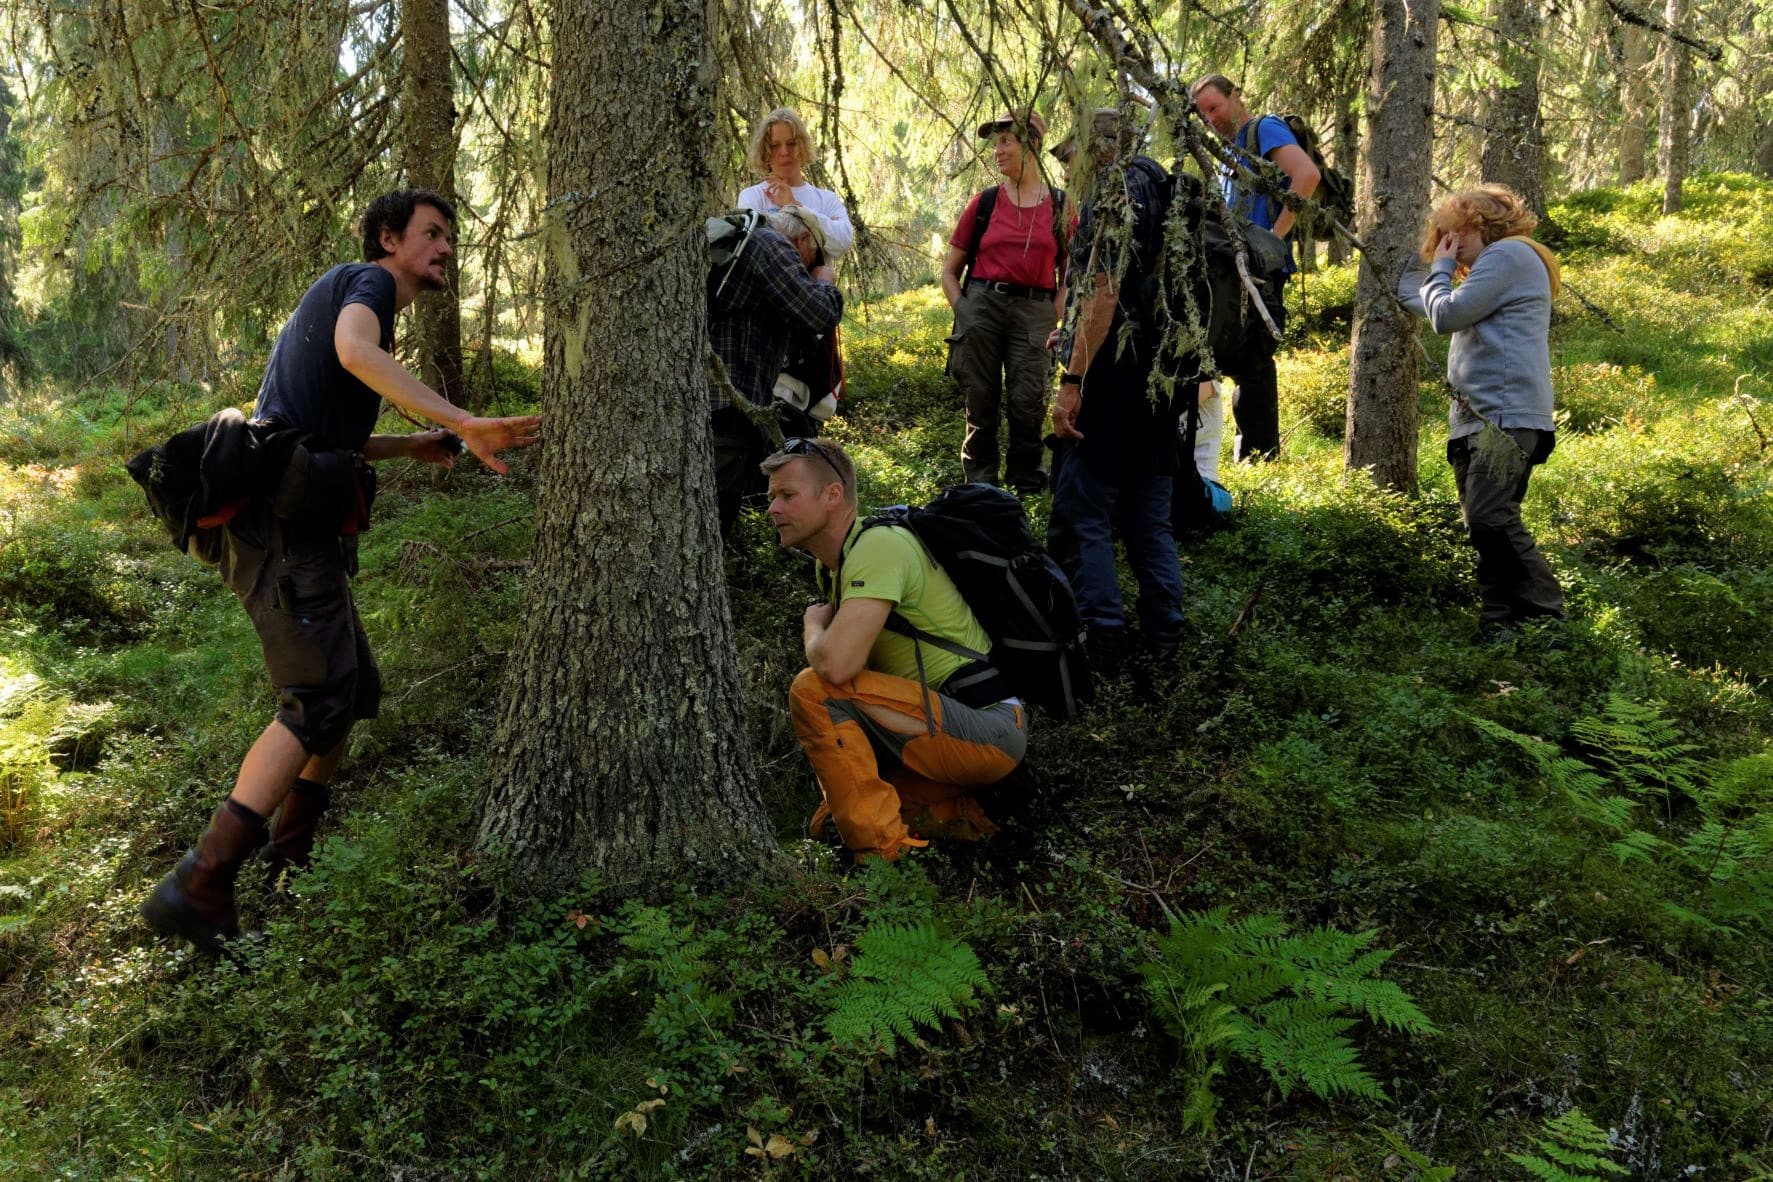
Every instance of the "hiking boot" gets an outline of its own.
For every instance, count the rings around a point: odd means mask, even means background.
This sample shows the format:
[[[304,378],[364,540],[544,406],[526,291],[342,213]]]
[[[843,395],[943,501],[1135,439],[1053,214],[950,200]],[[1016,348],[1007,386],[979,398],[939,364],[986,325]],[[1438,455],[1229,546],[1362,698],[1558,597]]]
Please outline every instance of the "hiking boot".
[[[1085,646],[1091,668],[1097,677],[1104,681],[1113,681],[1121,678],[1130,648],[1130,640],[1125,627],[1104,627],[1090,625],[1086,632]]]
[[[1181,643],[1185,626],[1184,621],[1178,620],[1173,623],[1142,630],[1142,647],[1144,659],[1159,676],[1173,669]]]
[[[155,888],[138,910],[155,932],[189,940],[202,952],[214,954],[221,952],[223,941],[238,936],[238,917],[234,897],[235,882],[241,865],[255,852],[264,837],[265,819],[230,797],[218,807],[207,830],[196,844]]]
[[[269,880],[273,885],[286,870],[308,868],[318,822],[331,803],[330,787],[326,784],[299,778],[284,800],[266,855]]]

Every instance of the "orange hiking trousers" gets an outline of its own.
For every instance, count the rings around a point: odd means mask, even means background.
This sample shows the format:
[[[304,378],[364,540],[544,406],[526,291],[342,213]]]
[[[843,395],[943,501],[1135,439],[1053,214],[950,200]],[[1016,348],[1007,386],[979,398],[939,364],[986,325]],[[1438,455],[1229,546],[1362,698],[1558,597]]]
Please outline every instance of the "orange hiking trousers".
[[[964,819],[985,833],[995,831],[966,790],[997,782],[1016,768],[1026,754],[1026,715],[1019,702],[1001,702],[985,708],[969,707],[933,691],[927,696],[933,719],[925,713],[923,688],[915,681],[865,670],[850,683],[832,686],[809,667],[796,676],[790,691],[790,712],[799,741],[818,778],[827,807],[846,845],[860,857],[871,854],[895,860],[905,847],[928,844],[911,836],[906,816],[924,827]],[[895,732],[868,715],[863,706],[879,706],[917,720],[922,728],[912,735]]]

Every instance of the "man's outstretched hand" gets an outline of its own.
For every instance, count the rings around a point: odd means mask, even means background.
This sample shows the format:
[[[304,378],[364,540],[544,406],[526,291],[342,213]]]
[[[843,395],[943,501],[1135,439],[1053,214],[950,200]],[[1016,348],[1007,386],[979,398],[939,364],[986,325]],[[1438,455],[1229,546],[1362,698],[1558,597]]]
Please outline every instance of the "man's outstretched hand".
[[[485,465],[499,474],[507,474],[508,466],[498,458],[497,452],[509,449],[527,447],[539,441],[541,416],[529,415],[494,418],[469,418],[457,426],[456,431],[465,447]]]

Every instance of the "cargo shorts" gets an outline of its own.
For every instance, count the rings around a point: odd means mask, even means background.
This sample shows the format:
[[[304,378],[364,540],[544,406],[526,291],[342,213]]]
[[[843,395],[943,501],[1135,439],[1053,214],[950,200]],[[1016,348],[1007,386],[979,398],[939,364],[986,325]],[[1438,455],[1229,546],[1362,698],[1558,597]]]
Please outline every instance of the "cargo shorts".
[[[377,717],[382,681],[351,594],[347,560],[337,533],[296,526],[272,514],[268,505],[251,505],[229,523],[222,565],[222,576],[245,609],[259,639],[269,678],[277,693],[276,721],[284,725],[310,754],[322,755],[338,746],[354,722]]]

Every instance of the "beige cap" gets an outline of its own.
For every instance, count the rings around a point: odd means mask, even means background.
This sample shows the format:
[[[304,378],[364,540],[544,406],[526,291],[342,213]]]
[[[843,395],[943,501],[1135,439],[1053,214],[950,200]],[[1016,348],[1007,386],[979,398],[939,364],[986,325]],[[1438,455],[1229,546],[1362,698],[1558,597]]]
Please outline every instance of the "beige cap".
[[[1092,138],[1098,140],[1105,138],[1113,138],[1118,132],[1121,113],[1117,107],[1099,107],[1094,109],[1092,117]],[[1074,131],[1053,147],[1050,154],[1062,162],[1068,162],[1076,150],[1076,132]]]
[[[1020,125],[1025,124],[1033,140],[1038,143],[1044,140],[1047,127],[1046,121],[1037,111],[1029,110],[1023,116],[1007,113],[980,126],[978,130],[979,137],[988,138],[1001,131],[1014,130]]]

